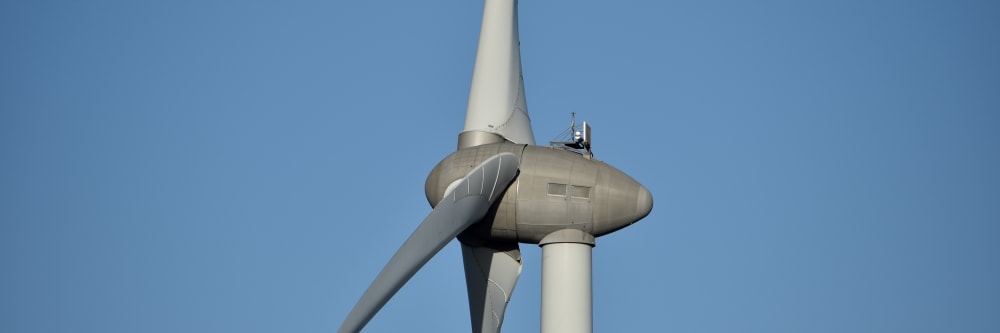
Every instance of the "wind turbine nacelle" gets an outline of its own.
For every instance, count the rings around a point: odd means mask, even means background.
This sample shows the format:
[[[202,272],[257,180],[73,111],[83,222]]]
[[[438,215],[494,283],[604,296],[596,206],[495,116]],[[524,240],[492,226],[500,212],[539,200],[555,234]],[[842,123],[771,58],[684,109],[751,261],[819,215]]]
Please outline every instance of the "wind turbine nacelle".
[[[480,222],[467,229],[459,238],[466,242],[512,241],[537,244],[547,235],[558,230],[577,229],[597,237],[621,229],[647,216],[652,209],[652,196],[646,188],[621,171],[603,162],[572,152],[539,146],[507,143],[495,143],[461,149],[445,158],[432,170],[425,183],[425,193],[429,203],[434,206],[444,197],[449,185],[489,158],[503,152],[514,153],[520,160],[519,173],[505,192],[503,197]]]

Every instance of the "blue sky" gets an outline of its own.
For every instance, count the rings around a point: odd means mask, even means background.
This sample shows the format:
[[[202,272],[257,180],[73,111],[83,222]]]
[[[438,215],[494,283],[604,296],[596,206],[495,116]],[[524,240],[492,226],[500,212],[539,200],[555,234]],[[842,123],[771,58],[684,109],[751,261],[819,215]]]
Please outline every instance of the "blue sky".
[[[480,0],[444,1],[19,1],[0,5],[0,332],[329,332],[335,329],[389,257],[430,210],[422,194],[426,173],[454,148],[463,120],[482,8]],[[656,207],[642,222],[598,240],[594,253],[594,323],[596,332],[1000,332],[1000,4],[990,1],[524,1],[520,3],[521,44],[527,99],[536,137],[543,143],[567,127],[571,111],[594,126],[595,156],[629,173],[652,191]],[[368,325],[369,332],[464,332],[469,326],[460,252],[454,241],[424,267]],[[503,325],[508,332],[538,330],[540,251],[535,245],[522,245],[526,264]]]

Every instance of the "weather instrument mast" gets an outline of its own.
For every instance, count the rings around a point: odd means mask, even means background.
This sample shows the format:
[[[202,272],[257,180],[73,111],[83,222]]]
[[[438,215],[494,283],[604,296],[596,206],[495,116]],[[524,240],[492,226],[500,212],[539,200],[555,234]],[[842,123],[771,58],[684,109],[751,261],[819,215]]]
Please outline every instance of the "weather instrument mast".
[[[433,209],[382,269],[343,322],[338,332],[359,332],[390,298],[432,257],[455,237],[461,242],[473,332],[500,332],[506,308],[523,266],[518,243],[538,244],[542,249],[541,332],[592,332],[592,251],[596,238],[631,225],[649,214],[653,204],[651,193],[633,178],[608,164],[592,158],[589,126],[585,122],[580,131],[576,131],[575,118],[571,126],[572,138],[557,148],[535,145],[526,103],[522,78],[517,23],[517,0],[486,0],[464,128],[458,135],[458,149],[438,163],[427,178],[425,185],[426,198]]]
[[[591,128],[587,122],[583,122],[581,129],[577,130],[576,126],[575,117],[576,113],[572,112],[571,126],[550,141],[550,147],[576,152],[584,155],[589,158],[593,157],[591,136],[592,134]]]

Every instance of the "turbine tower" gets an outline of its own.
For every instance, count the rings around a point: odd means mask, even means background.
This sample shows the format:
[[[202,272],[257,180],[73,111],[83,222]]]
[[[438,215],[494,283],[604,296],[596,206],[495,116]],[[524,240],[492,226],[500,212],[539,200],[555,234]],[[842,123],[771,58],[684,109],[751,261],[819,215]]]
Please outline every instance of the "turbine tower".
[[[538,244],[542,249],[541,332],[546,333],[569,332],[592,332],[591,259],[595,238],[623,228],[647,216],[652,209],[652,196],[646,188],[621,171],[586,154],[535,144],[526,103],[521,70],[516,0],[486,0],[464,128],[458,137],[458,150],[445,158],[432,170],[425,183],[425,195],[433,209],[384,267],[343,322],[338,332],[359,332],[376,313],[413,275],[450,241],[457,237],[461,244],[468,292],[473,332],[500,332],[504,314],[522,267],[519,243]],[[590,147],[588,133],[581,138],[580,146]]]

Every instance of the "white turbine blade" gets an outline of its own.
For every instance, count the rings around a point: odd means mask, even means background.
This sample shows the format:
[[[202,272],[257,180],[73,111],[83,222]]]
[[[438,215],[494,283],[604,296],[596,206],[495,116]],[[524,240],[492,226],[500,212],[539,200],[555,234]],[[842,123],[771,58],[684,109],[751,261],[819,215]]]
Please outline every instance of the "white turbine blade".
[[[451,240],[468,227],[482,219],[494,203],[499,200],[517,173],[520,160],[512,153],[501,153],[483,162],[461,179],[454,182],[452,188],[403,244],[378,275],[346,318],[338,332],[359,332],[376,313],[412,276]]]
[[[462,243],[462,251],[469,297],[470,311],[473,333],[498,333],[502,324],[505,310],[522,269],[522,264],[518,244],[513,242],[500,248],[473,246]]]
[[[512,142],[522,144],[535,144],[526,103],[521,68],[518,33],[516,0],[486,0],[467,110],[464,132],[480,132],[495,133]]]

